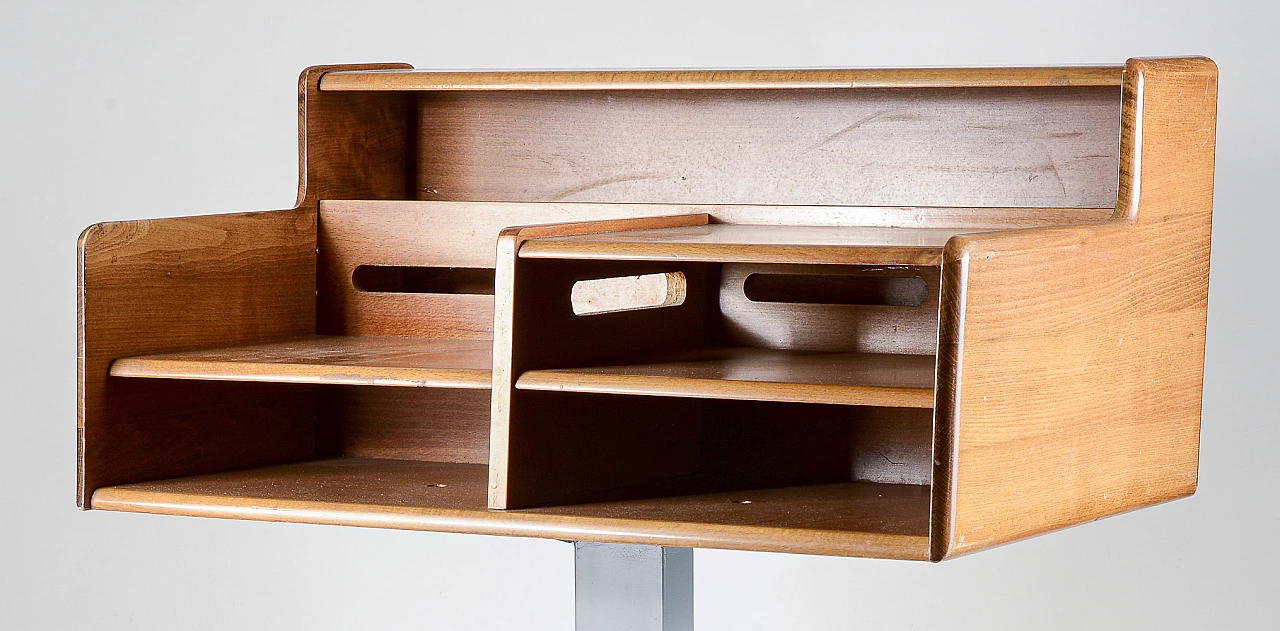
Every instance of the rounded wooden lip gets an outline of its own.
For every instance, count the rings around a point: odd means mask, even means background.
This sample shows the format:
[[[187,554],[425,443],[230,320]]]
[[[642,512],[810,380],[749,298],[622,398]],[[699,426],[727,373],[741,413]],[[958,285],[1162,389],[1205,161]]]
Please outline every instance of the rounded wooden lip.
[[[487,90],[652,90],[743,89],[931,88],[1030,87],[1120,87],[1123,78],[1124,66],[1105,66],[946,68],[831,69],[619,70],[577,71],[496,71],[450,72],[409,69],[340,71],[327,72],[320,78],[319,89],[323,91],[464,91]]]

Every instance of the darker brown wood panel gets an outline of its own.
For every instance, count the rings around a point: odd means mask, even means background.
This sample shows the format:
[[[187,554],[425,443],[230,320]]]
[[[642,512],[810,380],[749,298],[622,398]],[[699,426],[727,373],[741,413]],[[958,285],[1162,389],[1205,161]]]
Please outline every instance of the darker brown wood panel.
[[[489,452],[489,390],[426,389],[371,387],[331,387],[323,390],[320,396],[320,419],[326,454],[405,460],[487,464]]]
[[[416,198],[424,200],[622,202],[732,204],[1108,207],[1116,203],[1120,92],[1116,87],[1048,87],[1044,88],[797,90],[567,91],[425,92],[418,99],[419,144]]]
[[[318,87],[320,79],[327,71],[411,68],[409,64],[365,64],[309,67],[299,76],[299,185],[297,206],[315,208],[321,199],[405,199],[407,191],[411,188],[407,156],[411,154],[416,130],[409,114],[413,97],[403,93],[345,93],[321,92]]]

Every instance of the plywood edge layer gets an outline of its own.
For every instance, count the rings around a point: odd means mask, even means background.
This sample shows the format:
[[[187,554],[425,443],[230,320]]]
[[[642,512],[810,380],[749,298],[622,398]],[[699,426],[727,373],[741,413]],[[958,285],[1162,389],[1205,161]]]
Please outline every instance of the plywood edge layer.
[[[111,364],[110,375],[119,377],[230,381],[404,387],[490,389],[491,385],[491,371],[466,369],[341,366],[163,359],[143,356],[119,359]]]
[[[91,499],[91,508],[114,511],[279,522],[285,522],[557,539],[806,554],[929,561],[929,536],[732,525],[537,514],[506,511],[441,509],[205,495],[137,490],[126,487],[107,487],[96,490]]]
[[[447,72],[424,70],[364,70],[327,72],[320,78],[319,89],[323,91],[465,91],[488,90],[684,90],[707,89],[830,89],[853,88],[998,88],[1021,87],[1120,87],[1124,66],[1103,66],[951,68],[829,69],[786,69],[542,71],[521,72],[511,71]]]
[[[742,400],[918,408],[933,408],[935,395],[933,388],[922,388],[777,382],[738,380],[719,380],[673,377],[595,374],[574,371],[537,370],[524,372],[516,382],[516,388],[526,390],[639,395]]]
[[[780,264],[887,265],[928,266],[941,266],[943,247],[931,246],[919,247],[897,246],[828,246],[737,244],[591,242],[566,240],[532,240],[524,243],[519,252],[520,258],[545,258],[575,260],[630,260]]]

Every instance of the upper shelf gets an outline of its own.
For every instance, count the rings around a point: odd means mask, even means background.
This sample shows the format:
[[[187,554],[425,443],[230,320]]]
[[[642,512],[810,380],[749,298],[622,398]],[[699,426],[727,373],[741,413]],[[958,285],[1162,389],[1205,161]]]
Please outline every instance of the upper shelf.
[[[621,90],[908,88],[1055,87],[1120,86],[1124,66],[1075,66],[1062,67],[839,69],[703,70],[555,71],[533,72],[442,72],[412,69],[336,71],[325,73],[318,84],[321,91],[445,91],[506,90]]]
[[[205,380],[482,389],[491,388],[492,344],[490,340],[434,339],[386,337],[311,336],[270,343],[123,358],[112,362],[110,369],[111,376]]]
[[[947,240],[956,234],[975,231],[952,228],[911,228],[741,225],[733,224],[704,225],[533,239],[525,242],[518,253],[521,258],[589,259],[600,260],[662,260],[796,264],[886,265],[940,265],[942,252]]]

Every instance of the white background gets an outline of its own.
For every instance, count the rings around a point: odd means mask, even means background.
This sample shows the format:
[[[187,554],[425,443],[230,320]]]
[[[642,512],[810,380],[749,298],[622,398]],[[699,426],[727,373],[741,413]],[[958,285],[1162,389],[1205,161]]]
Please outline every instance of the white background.
[[[0,19],[0,358],[0,629],[570,629],[572,625],[572,548],[562,542],[77,511],[75,507],[75,240],[83,226],[99,221],[290,207],[296,187],[296,77],[303,66],[325,63],[404,61],[421,68],[840,67],[1118,63],[1131,56],[1204,54],[1221,67],[1217,178],[1199,494],[1194,497],[940,564],[713,551],[696,552],[696,621],[699,629],[1132,629],[1273,628],[1279,556],[1275,546],[1280,409],[1276,404],[1278,299],[1275,250],[1280,218],[1277,202],[1277,7],[1271,2],[973,2],[580,3],[414,2],[3,3]]]

